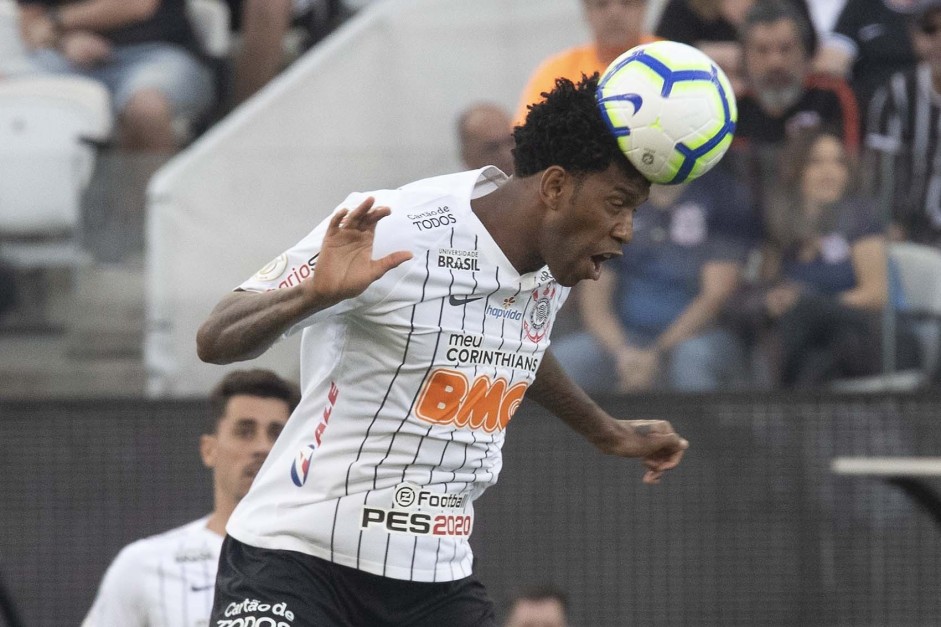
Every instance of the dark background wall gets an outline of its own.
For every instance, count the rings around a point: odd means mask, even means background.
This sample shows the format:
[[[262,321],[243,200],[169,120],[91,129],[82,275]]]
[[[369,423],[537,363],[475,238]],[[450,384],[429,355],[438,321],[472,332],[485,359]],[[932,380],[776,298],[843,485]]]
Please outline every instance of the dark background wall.
[[[551,580],[570,592],[574,625],[910,625],[935,623],[941,614],[941,527],[898,488],[878,479],[835,477],[828,468],[834,455],[941,455],[941,395],[860,397],[728,395],[608,399],[604,405],[618,416],[668,418],[692,444],[684,463],[655,488],[640,484],[642,469],[637,462],[604,457],[534,405],[525,405],[511,423],[500,484],[478,500],[474,540],[479,573],[498,603],[519,587]],[[202,402],[121,401],[105,402],[0,402],[0,573],[29,627],[77,625],[89,606],[104,569],[123,544],[200,517],[210,508],[209,476],[197,456],[197,440],[206,408]],[[939,479],[927,483],[941,492]]]

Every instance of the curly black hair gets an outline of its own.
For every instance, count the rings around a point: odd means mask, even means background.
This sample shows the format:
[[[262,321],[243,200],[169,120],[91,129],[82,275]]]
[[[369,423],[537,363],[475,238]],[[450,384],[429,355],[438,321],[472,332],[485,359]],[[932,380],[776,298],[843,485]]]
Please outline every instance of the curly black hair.
[[[553,165],[560,166],[576,175],[604,171],[614,162],[630,176],[646,183],[643,177],[629,161],[618,146],[617,141],[604,122],[596,102],[596,93],[599,79],[596,73],[589,77],[585,76],[576,84],[565,78],[557,79],[553,91],[543,94],[544,100],[530,106],[524,124],[514,128],[515,148],[513,152],[516,175],[522,177],[533,175]]]

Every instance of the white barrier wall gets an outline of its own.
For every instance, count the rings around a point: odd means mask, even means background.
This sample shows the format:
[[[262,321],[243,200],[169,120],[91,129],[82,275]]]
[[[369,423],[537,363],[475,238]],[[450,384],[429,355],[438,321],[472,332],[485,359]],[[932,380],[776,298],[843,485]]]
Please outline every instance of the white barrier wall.
[[[148,189],[147,261],[148,325],[144,344],[150,396],[202,395],[223,375],[223,368],[200,363],[194,351],[197,328],[220,298],[287,247],[299,240],[351,191],[395,187],[415,179],[460,169],[454,123],[461,109],[479,99],[495,100],[512,110],[528,74],[546,55],[588,39],[578,0],[382,0],[365,9],[159,172]],[[291,338],[249,364],[297,377],[298,339]]]

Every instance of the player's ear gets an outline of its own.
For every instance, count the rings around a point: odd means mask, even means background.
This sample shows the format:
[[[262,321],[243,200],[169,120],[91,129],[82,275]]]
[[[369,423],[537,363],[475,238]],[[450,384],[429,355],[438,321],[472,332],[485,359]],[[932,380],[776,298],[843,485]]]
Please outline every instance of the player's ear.
[[[540,196],[544,204],[552,210],[558,209],[565,191],[565,187],[570,178],[569,173],[563,168],[559,166],[550,166],[541,173],[539,182],[540,188]]]
[[[214,468],[216,460],[216,449],[218,441],[215,435],[211,434],[205,434],[200,437],[199,449],[202,461],[205,467],[210,468]]]

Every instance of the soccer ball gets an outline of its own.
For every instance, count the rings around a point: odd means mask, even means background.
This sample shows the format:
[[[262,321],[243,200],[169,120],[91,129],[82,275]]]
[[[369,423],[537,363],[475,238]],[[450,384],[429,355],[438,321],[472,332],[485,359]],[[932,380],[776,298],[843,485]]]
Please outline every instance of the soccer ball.
[[[705,173],[719,161],[731,143],[737,117],[737,107],[731,86],[725,74],[708,56],[693,47],[673,41],[659,41],[634,47],[617,58],[601,75],[596,97],[602,116],[615,136],[621,149],[636,168],[653,183],[676,184],[691,180]]]

